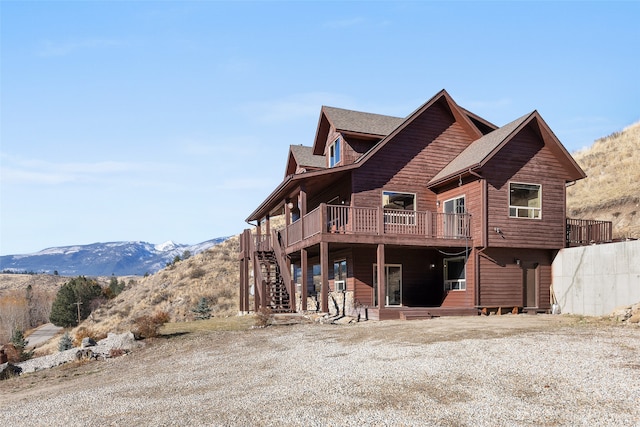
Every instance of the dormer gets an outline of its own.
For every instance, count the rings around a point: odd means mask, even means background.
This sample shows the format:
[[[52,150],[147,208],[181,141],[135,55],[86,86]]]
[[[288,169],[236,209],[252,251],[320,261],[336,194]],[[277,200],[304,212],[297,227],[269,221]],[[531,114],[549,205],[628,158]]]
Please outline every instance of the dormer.
[[[329,168],[351,164],[404,121],[404,119],[400,118],[323,106],[321,112],[312,153],[316,156],[325,156],[325,167]]]
[[[316,155],[313,154],[313,147],[298,145],[292,145],[290,148],[285,172],[285,176],[325,169],[325,157]]]

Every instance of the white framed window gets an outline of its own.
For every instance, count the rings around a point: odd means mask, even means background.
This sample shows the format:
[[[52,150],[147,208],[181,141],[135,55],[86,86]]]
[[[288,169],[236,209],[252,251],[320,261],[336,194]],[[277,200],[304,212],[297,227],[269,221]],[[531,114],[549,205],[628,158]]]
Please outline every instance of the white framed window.
[[[329,147],[329,167],[333,167],[340,163],[341,159],[341,139],[339,136]]]
[[[385,224],[394,224],[411,225],[415,224],[416,196],[414,193],[408,193],[388,191],[382,191],[382,204],[384,211],[384,218]]]
[[[346,291],[347,269],[347,263],[346,259],[341,259],[343,260],[338,260],[334,261],[334,291]]]
[[[385,306],[398,306],[402,305],[402,264],[385,264],[386,299]],[[373,279],[374,305],[378,306],[378,285],[377,264],[373,264]]]
[[[541,215],[542,189],[540,184],[534,184],[511,182],[509,184],[509,217],[516,218],[541,219]]]
[[[468,217],[466,216],[465,203],[465,195],[461,196],[444,201],[443,205],[444,235],[446,238],[459,238],[469,235],[469,228]]]
[[[466,290],[466,257],[456,257],[452,258],[444,259],[444,285],[445,291],[449,291]]]

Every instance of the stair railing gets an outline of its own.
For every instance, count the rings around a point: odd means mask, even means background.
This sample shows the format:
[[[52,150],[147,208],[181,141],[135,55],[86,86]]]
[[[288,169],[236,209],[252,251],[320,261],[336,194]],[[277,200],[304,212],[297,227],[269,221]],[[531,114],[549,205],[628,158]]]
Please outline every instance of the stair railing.
[[[295,305],[295,289],[286,260],[286,255],[284,251],[282,238],[279,231],[272,230],[272,245],[275,257],[277,261],[280,275],[287,290],[289,292],[290,304],[291,309],[295,310],[294,303]]]

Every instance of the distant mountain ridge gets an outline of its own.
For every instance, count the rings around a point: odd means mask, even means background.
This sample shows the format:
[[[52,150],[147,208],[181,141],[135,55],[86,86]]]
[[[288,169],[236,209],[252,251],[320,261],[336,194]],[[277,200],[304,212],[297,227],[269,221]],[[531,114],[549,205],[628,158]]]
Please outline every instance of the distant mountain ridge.
[[[193,245],[179,244],[169,241],[159,244],[137,241],[111,242],[48,248],[38,252],[30,254],[0,256],[0,270],[4,272],[24,272],[47,273],[51,274],[55,271],[64,276],[109,276],[113,274],[117,276],[152,274],[165,267],[168,262],[172,262],[176,256],[182,256],[187,251],[193,255],[197,254],[225,241],[230,237],[220,237]]]

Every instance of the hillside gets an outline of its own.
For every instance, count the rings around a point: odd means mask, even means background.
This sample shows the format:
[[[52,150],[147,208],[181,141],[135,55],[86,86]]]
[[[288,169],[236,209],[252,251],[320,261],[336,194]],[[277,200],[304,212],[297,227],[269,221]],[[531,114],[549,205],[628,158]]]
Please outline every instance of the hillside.
[[[239,245],[239,236],[235,236],[201,253],[166,268],[150,276],[129,282],[122,293],[99,308],[79,326],[91,330],[94,335],[105,335],[109,332],[124,332],[131,329],[135,319],[140,316],[153,314],[158,311],[166,311],[170,316],[171,321],[180,321],[193,320],[194,316],[192,312],[202,297],[206,298],[209,305],[213,310],[213,316],[230,316],[238,313],[238,289],[239,267],[237,260]]]
[[[171,241],[156,245],[148,242],[133,241],[98,243],[50,248],[31,254],[0,256],[0,270],[10,272],[28,272],[47,273],[51,274],[55,271],[64,276],[106,276],[143,275],[156,272],[163,268],[177,256],[181,256],[187,251],[192,254],[197,254],[225,240],[228,237],[220,237],[193,245],[177,244]]]
[[[588,176],[567,189],[567,213],[570,218],[593,219],[612,221],[614,238],[640,238],[640,160],[640,121],[621,131],[597,140],[588,148],[572,154]]]

